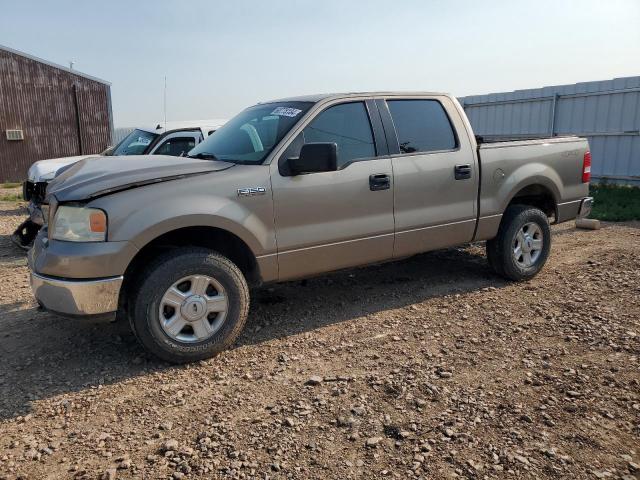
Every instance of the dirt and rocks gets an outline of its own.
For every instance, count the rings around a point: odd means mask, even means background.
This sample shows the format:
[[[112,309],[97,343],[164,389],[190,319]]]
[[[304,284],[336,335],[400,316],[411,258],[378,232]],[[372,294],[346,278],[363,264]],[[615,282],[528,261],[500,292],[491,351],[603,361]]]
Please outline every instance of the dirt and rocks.
[[[226,478],[629,478],[640,477],[640,224],[605,224],[600,231],[577,231],[571,223],[554,227],[554,244],[549,264],[531,283],[510,284],[490,273],[480,246],[430,253],[395,263],[354,270],[305,281],[255,290],[247,329],[233,349],[212,360],[182,367],[169,366],[144,354],[124,325],[65,320],[37,309],[30,292],[24,253],[10,244],[8,236],[21,219],[23,207],[4,202],[0,208],[0,479]]]
[[[10,186],[12,187],[5,186],[2,184],[0,184],[0,198],[2,198],[6,196],[16,197],[17,196],[21,196],[22,194],[22,187],[16,187]]]

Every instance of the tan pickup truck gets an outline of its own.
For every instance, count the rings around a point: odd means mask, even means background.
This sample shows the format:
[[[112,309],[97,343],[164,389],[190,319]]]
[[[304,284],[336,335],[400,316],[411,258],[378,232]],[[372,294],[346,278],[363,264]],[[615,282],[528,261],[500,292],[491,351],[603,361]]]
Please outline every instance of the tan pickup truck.
[[[592,199],[587,196],[591,161],[586,139],[576,137],[485,143],[475,137],[462,108],[451,95],[432,93],[382,93],[305,96],[261,103],[243,111],[188,153],[191,159],[164,156],[102,157],[80,161],[51,182],[47,190],[48,225],[41,230],[29,255],[32,288],[39,303],[51,311],[70,316],[119,315],[127,318],[143,346],[166,361],[185,362],[209,357],[228,347],[241,332],[249,311],[249,285],[297,279],[345,268],[369,264],[485,239],[489,264],[499,274],[514,281],[530,279],[544,266],[551,246],[550,222],[563,222],[590,213]]]

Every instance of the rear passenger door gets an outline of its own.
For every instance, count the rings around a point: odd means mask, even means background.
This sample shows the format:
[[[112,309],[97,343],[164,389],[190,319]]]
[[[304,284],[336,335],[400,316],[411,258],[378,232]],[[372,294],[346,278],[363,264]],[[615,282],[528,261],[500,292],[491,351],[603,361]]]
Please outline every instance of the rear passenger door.
[[[388,156],[381,122],[374,101],[366,101],[352,101],[329,105],[308,121],[290,143],[277,162],[272,162],[271,168],[280,281],[392,258],[394,229],[393,210],[393,187],[391,161]],[[329,142],[337,144],[337,171],[313,173],[291,176],[287,170],[287,158],[298,157],[303,144],[313,142]]]
[[[394,180],[394,202],[395,234],[394,257],[401,257],[429,250],[451,246],[471,241],[475,229],[478,176],[474,153],[460,116],[449,97],[431,97],[409,98],[391,97],[377,101],[384,124],[392,160]]]

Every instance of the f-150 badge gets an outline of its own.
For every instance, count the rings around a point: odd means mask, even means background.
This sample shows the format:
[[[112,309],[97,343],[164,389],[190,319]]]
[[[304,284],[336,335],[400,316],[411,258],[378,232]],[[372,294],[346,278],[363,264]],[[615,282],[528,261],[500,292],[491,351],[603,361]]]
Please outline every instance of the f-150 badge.
[[[266,193],[266,189],[263,187],[248,187],[246,188],[239,188],[237,191],[238,196],[250,196],[263,195]]]

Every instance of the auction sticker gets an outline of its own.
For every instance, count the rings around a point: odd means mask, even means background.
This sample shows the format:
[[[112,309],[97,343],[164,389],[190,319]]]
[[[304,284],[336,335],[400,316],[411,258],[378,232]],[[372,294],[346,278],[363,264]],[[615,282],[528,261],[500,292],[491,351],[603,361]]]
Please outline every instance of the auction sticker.
[[[302,110],[294,108],[288,107],[276,107],[271,113],[271,115],[275,115],[289,117],[294,117],[298,115]]]

